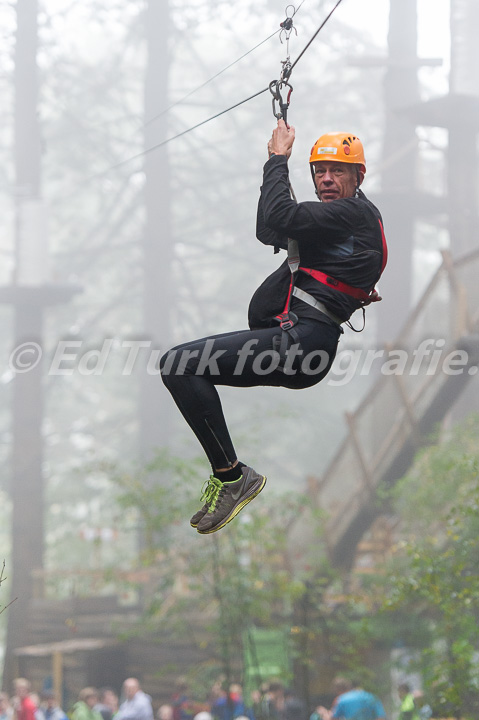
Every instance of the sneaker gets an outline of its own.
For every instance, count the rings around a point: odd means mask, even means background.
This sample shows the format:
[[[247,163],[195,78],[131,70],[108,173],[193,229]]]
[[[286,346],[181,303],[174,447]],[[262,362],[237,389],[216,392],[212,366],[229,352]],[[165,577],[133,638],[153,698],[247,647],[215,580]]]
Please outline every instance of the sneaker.
[[[197,531],[201,534],[207,534],[215,532],[223,527],[228,523],[255,497],[259,494],[266,484],[266,477],[257,473],[250,467],[244,466],[242,476],[237,480],[229,482],[221,483],[219,488],[215,483],[215,490],[208,504],[208,509],[197,525]]]
[[[217,497],[222,486],[222,482],[212,475],[211,475],[209,481],[203,486],[202,490],[201,501],[205,501],[201,509],[194,514],[190,520],[190,525],[195,529],[204,516],[208,511],[210,505],[214,498]]]

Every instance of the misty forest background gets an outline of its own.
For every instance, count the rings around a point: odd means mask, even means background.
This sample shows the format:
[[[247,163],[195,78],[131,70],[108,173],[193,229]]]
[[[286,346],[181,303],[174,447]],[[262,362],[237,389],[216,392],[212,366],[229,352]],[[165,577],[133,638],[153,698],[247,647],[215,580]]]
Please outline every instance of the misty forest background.
[[[150,149],[261,89],[278,76],[286,51],[277,34],[209,83],[202,84],[275,31],[285,16],[284,4],[272,0],[235,4],[223,0],[154,2],[44,0],[38,7],[37,92],[35,132],[39,130],[38,194],[49,231],[38,234],[45,250],[37,252],[18,230],[19,208],[29,191],[18,184],[15,148],[19,83],[16,32],[18,3],[0,5],[0,84],[4,119],[0,131],[0,284],[69,287],[65,301],[46,307],[43,316],[42,416],[44,503],[33,510],[45,520],[43,568],[58,571],[134,567],[163,520],[175,519],[175,530],[161,548],[186,537],[187,521],[209,469],[197,443],[155,373],[155,360],[169,347],[196,337],[247,327],[247,304],[254,290],[281,260],[255,240],[255,211],[267,143],[274,125],[269,92],[157,149]],[[397,164],[412,155],[405,182],[439,197],[446,192],[446,129],[416,126],[406,112],[393,107],[446,95],[449,87],[448,2],[436,2],[436,24],[444,39],[431,62],[417,63],[412,98],[395,97],[388,66],[387,3],[346,0],[294,70],[289,120],[298,133],[289,170],[298,200],[315,199],[307,162],[313,140],[328,129],[351,129],[364,141],[367,163],[365,193],[378,201]],[[280,389],[224,389],[221,395],[239,456],[269,475],[268,496],[305,491],[308,476],[320,477],[346,431],[344,411],[353,410],[375,377],[357,374],[347,383],[324,382],[310,391],[293,393]],[[339,349],[373,348],[394,340],[407,314],[441,262],[440,251],[449,247],[448,223],[439,218],[395,228],[388,269],[381,284],[383,307],[368,308],[366,329],[360,336],[346,330]],[[0,490],[0,545],[8,568],[10,552],[12,408],[15,378],[8,361],[15,342],[14,311],[5,300],[0,309],[0,457],[3,469]],[[294,60],[332,6],[305,0],[294,19],[298,34],[290,36],[290,55]],[[403,45],[428,49],[432,3],[419,0],[419,40],[412,26],[398,30]],[[60,340],[82,343],[70,374],[47,373]],[[149,528],[139,485],[143,481],[170,516],[157,516]],[[110,340],[104,371],[95,374],[95,358],[80,370],[77,362],[85,352],[102,348]],[[131,373],[123,374],[131,340],[151,340],[151,347],[142,351]],[[391,132],[391,112],[409,140]],[[391,12],[405,11],[409,3],[391,3]],[[388,300],[388,283],[400,292]],[[8,597],[8,578],[1,589]]]

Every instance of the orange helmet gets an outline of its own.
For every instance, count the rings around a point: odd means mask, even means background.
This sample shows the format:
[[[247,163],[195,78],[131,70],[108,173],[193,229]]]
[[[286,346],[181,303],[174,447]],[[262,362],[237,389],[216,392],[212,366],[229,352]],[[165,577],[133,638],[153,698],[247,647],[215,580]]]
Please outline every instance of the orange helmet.
[[[312,163],[320,161],[326,161],[341,162],[360,165],[363,173],[366,173],[366,167],[363,147],[359,138],[352,134],[341,132],[335,132],[322,135],[316,142],[312,148],[309,162]]]

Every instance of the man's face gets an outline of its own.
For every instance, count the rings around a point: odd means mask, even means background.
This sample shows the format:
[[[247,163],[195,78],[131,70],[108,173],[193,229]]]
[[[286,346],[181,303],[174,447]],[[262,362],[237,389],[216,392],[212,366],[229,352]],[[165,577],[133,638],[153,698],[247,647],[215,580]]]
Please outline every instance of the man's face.
[[[128,700],[132,700],[139,688],[138,684],[135,680],[131,679],[124,682],[124,692],[125,696]]]
[[[352,164],[330,161],[322,161],[313,163],[315,170],[314,179],[319,199],[323,202],[330,202],[337,199],[350,197],[354,197],[356,191],[357,177],[356,166]]]

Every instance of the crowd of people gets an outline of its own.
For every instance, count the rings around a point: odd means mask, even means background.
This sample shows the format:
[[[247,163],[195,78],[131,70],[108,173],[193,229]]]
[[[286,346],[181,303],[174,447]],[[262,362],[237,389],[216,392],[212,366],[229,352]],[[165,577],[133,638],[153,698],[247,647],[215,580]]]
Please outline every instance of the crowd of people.
[[[329,707],[320,704],[312,710],[280,682],[272,681],[253,691],[246,702],[240,683],[233,683],[226,687],[220,682],[215,683],[212,687],[207,701],[198,701],[192,698],[184,681],[179,681],[171,696],[155,707],[151,697],[141,689],[138,679],[130,677],[124,681],[120,698],[113,688],[106,687],[102,688],[86,687],[81,690],[76,701],[65,711],[53,690],[45,690],[38,694],[34,693],[27,678],[18,678],[14,684],[14,694],[10,699],[6,693],[0,693],[0,720],[347,720],[386,720],[386,714],[381,700],[357,685],[342,677],[334,679],[332,691],[333,700]],[[400,704],[398,711],[398,720],[429,720],[432,712],[419,692],[413,692],[405,682],[398,689]]]

